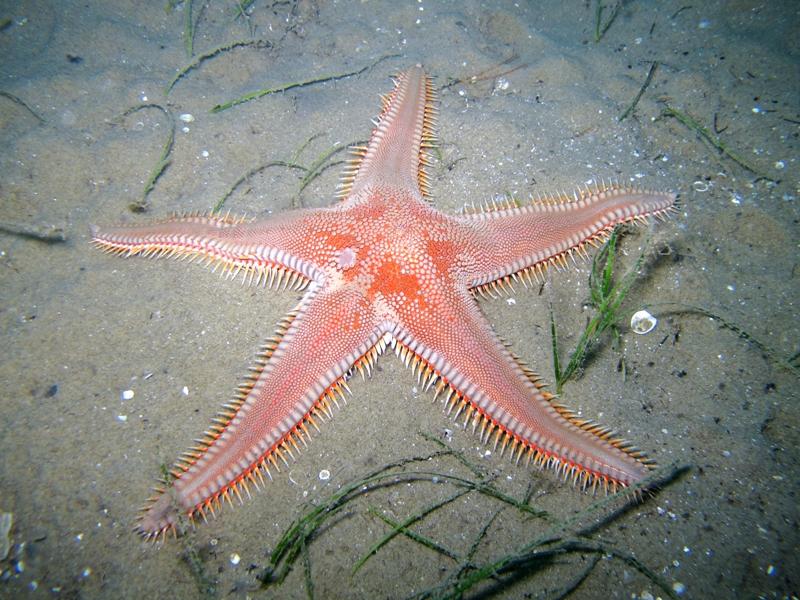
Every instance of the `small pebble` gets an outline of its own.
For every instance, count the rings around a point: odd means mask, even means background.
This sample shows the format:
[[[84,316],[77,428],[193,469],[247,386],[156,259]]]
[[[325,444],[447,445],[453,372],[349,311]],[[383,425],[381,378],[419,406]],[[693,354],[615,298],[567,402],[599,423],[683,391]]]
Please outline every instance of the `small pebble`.
[[[129,389],[128,390],[124,390],[121,394],[121,398],[123,401],[133,399],[135,394],[133,390]]]
[[[122,422],[126,422],[128,417],[126,416],[128,415],[118,415],[117,417],[118,421]]]
[[[240,560],[240,555],[236,554],[238,553],[234,553],[230,555],[230,561],[233,566],[238,565],[241,559]]]
[[[184,396],[188,396],[189,394],[189,390],[188,386],[183,386],[181,392]]]
[[[685,584],[677,581],[673,583],[672,588],[675,593],[679,595],[685,594],[686,588]]]
[[[189,123],[194,122],[195,118],[192,114],[188,113],[184,113],[179,116],[179,118],[182,122]]]

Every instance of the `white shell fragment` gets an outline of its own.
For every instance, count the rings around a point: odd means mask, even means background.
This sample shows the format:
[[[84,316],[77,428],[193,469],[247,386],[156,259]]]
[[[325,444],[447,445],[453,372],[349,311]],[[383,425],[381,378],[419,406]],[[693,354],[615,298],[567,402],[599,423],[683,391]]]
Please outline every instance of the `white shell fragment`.
[[[318,476],[321,481],[326,481],[330,479],[331,474],[329,470],[325,469],[324,469],[322,470],[321,470]]]
[[[643,335],[652,331],[657,326],[657,319],[646,310],[640,310],[633,314],[630,324],[632,331],[637,334]]]
[[[189,123],[194,122],[195,118],[192,114],[188,113],[184,113],[179,116],[180,120],[185,123]]]

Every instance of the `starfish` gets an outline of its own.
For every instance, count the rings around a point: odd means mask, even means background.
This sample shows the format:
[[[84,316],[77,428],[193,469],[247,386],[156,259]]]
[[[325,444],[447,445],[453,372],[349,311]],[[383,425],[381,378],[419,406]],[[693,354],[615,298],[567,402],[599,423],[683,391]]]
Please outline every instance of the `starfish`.
[[[618,224],[645,221],[673,210],[675,194],[609,184],[523,202],[509,200],[451,217],[435,209],[430,202],[428,168],[438,112],[435,89],[419,64],[397,75],[392,92],[382,97],[382,108],[367,146],[353,148],[354,156],[343,176],[338,202],[327,208],[294,210],[268,219],[247,219],[212,213],[181,216],[146,225],[91,228],[92,244],[112,254],[186,258],[220,269],[223,276],[273,288],[303,290],[302,298],[261,350],[249,375],[203,436],[173,467],[171,485],[160,486],[142,511],[136,529],[144,538],[155,539],[177,529],[181,517],[205,518],[223,503],[262,485],[310,436],[349,390],[348,381],[355,373],[368,376],[380,354],[390,347],[413,369],[423,388],[442,398],[447,412],[519,461],[523,457],[541,467],[549,467],[582,488],[616,490],[642,481],[653,464],[644,454],[602,426],[580,418],[545,391],[539,378],[507,349],[480,311],[474,294],[497,295],[519,281],[526,287],[541,279],[547,266],[565,267],[567,259],[586,255],[586,245],[597,246]]]

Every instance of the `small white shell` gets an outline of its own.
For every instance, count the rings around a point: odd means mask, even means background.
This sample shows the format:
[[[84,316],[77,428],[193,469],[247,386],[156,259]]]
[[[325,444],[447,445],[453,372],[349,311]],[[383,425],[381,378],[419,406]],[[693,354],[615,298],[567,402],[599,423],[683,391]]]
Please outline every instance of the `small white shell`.
[[[640,310],[633,314],[630,324],[632,331],[637,334],[643,335],[652,331],[657,326],[657,319],[646,310]]]
[[[192,114],[188,113],[184,113],[179,116],[180,120],[185,123],[189,123],[194,122],[195,118]]]

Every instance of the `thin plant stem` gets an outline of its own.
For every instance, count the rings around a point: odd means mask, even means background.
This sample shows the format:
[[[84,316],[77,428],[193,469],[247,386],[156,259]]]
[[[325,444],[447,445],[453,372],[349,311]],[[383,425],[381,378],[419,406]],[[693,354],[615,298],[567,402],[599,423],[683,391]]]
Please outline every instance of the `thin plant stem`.
[[[624,112],[620,116],[618,119],[619,122],[623,121],[634,109],[643,95],[645,91],[650,84],[659,65],[659,61],[653,61],[644,83],[632,102]]]
[[[175,134],[176,126],[174,118],[172,114],[169,110],[158,104],[151,103],[149,104],[141,104],[130,108],[122,114],[122,118],[126,117],[138,111],[148,109],[157,109],[168,118],[169,128],[167,137],[162,148],[161,154],[157,162],[145,183],[140,200],[129,205],[130,210],[134,212],[144,212],[148,210],[149,206],[148,196],[155,186],[157,181],[163,174],[171,163],[170,155],[175,141]]]
[[[268,95],[287,91],[291,89],[306,87],[312,85],[332,81],[336,81],[360,74],[372,68],[382,61],[399,55],[386,55],[359,69],[343,73],[323,76],[297,82],[286,83],[272,88],[263,89],[252,92],[233,100],[220,104],[214,106],[211,110],[212,113],[218,113],[236,106],[262,97]]]
[[[762,171],[748,162],[737,153],[731,150],[729,146],[717,137],[713,135],[708,128],[704,126],[696,119],[687,113],[666,105],[661,115],[674,118],[684,125],[698,134],[698,136],[705,140],[721,153],[731,159],[740,166],[756,175],[758,178],[770,181],[775,181]]]

